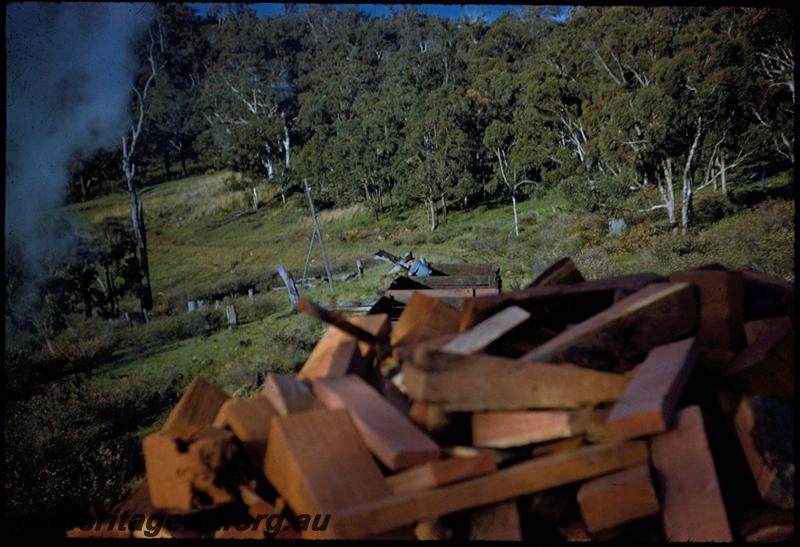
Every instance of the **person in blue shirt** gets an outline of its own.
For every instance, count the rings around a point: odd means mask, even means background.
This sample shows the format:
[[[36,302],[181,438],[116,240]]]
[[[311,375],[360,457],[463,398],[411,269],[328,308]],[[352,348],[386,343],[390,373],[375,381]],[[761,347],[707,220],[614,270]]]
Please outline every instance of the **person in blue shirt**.
[[[406,263],[410,265],[408,272],[408,276],[416,276],[421,277],[428,276],[433,272],[423,257],[414,260],[412,253],[409,252],[405,255]]]

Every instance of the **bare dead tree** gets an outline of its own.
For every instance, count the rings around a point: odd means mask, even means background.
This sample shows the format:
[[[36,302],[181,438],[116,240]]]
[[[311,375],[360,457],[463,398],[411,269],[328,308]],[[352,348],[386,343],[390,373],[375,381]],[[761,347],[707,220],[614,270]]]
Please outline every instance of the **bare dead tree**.
[[[145,312],[152,309],[152,292],[150,283],[146,233],[144,218],[143,204],[139,199],[138,190],[135,178],[136,167],[134,161],[136,146],[141,134],[148,92],[160,68],[164,67],[165,63],[157,66],[154,55],[154,50],[156,43],[156,37],[151,29],[149,33],[150,43],[148,49],[148,60],[150,68],[150,73],[141,91],[136,86],[132,87],[138,99],[138,117],[136,123],[130,127],[130,136],[122,136],[122,142],[123,158],[122,165],[131,202],[131,218],[137,245],[141,282],[140,303],[144,316],[148,317]],[[163,49],[163,39],[158,40]]]
[[[519,227],[517,204],[517,194],[520,187],[529,184],[536,184],[535,182],[527,179],[519,180],[519,170],[515,167],[510,170],[510,178],[509,175],[509,164],[506,152],[498,146],[495,151],[499,164],[501,177],[508,191],[511,198],[514,218],[514,227],[515,237],[519,236]]]

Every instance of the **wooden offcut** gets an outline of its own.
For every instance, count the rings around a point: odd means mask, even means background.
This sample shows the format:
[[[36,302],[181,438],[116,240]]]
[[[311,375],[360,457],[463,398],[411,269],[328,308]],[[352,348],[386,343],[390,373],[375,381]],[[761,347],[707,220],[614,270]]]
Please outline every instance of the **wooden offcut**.
[[[413,344],[448,334],[457,333],[460,319],[460,313],[452,307],[434,298],[426,296],[421,292],[415,292],[410,298],[393,329],[390,336],[391,346]]]
[[[269,434],[271,418],[278,414],[268,399],[258,397],[248,399],[232,398],[225,402],[220,409],[213,425],[219,429],[229,428],[244,445],[256,462],[262,461],[265,453],[267,439]]]
[[[793,326],[789,317],[774,321],[770,330],[761,334],[756,341],[740,352],[722,373],[725,383],[742,394],[761,395],[793,399],[794,395],[794,341]]]
[[[274,373],[268,373],[263,386],[259,392],[259,396],[267,399],[278,414],[282,416],[297,412],[322,408],[321,404],[312,393],[306,384],[292,376]]]
[[[643,464],[638,466],[613,473],[584,483],[578,491],[577,498],[583,518],[589,532],[597,532],[659,513],[660,507],[648,464]]]
[[[185,439],[172,432],[159,431],[145,437],[143,441],[144,458],[151,503],[154,507],[186,512],[234,501],[234,498],[226,487],[220,484],[221,474],[230,478],[237,453],[233,432],[207,426]]]
[[[436,352],[420,352],[412,361],[403,364],[404,384],[409,395],[416,400],[439,404],[444,411],[471,411],[576,408],[589,404],[616,401],[622,394],[629,381],[628,376],[596,371],[568,364],[527,363],[516,360],[480,354],[465,356]]]
[[[201,378],[197,378],[191,384],[167,417],[160,431],[173,433],[179,436],[188,437],[204,427],[212,424],[221,406],[229,397],[224,391]]]
[[[696,338],[688,338],[681,341],[656,347],[650,351],[646,359],[634,369],[633,377],[625,391],[608,416],[608,432],[614,440],[621,440],[666,432],[670,427],[678,400],[687,382],[697,360],[698,347]]]
[[[678,412],[672,430],[650,439],[652,462],[660,495],[665,536],[668,541],[732,541],[732,535],[711,452],[704,428],[702,412],[699,406],[690,406]]]
[[[418,465],[387,477],[386,480],[389,487],[395,494],[424,490],[446,485],[487,474],[497,470],[495,457],[492,453],[486,452],[470,456],[456,457],[433,461]]]
[[[789,401],[767,397],[754,396],[742,398],[735,415],[735,429],[759,493],[764,500],[776,507],[784,509],[794,509],[794,429],[793,425],[794,407]]]
[[[528,320],[531,314],[516,306],[509,307],[476,325],[458,336],[441,348],[443,352],[465,355],[476,353],[485,349],[493,342]]]
[[[742,326],[743,320],[743,277],[740,271],[693,270],[673,273],[670,277],[671,282],[691,282],[698,290],[700,306],[700,324],[696,335],[699,343],[707,347],[737,351],[745,346]]]
[[[481,412],[472,414],[472,445],[496,448],[505,448],[569,437],[573,434],[570,424],[571,413],[564,411],[496,411],[492,412]]]
[[[698,306],[693,286],[687,283],[656,283],[647,286],[587,320],[575,325],[521,357],[520,360],[528,362],[554,362],[565,361],[592,367],[599,354],[605,353],[614,356],[613,362],[637,360],[653,347],[670,342],[694,330],[698,323]]]
[[[264,465],[264,473],[269,481],[286,501],[295,514],[331,514],[331,528],[340,520],[340,512],[350,506],[388,497],[391,493],[380,471],[345,410],[322,409],[273,418]],[[327,534],[310,530],[303,532],[303,537],[319,537]],[[377,531],[385,531],[395,527],[390,527]]]
[[[514,465],[485,476],[439,488],[391,496],[352,506],[339,512],[331,522],[331,534],[337,537],[356,538],[393,529],[421,520],[434,518],[454,512],[509,500],[516,497],[549,489],[560,485],[583,480],[646,462],[648,457],[647,444],[642,441],[629,441],[621,444],[604,444],[552,456],[538,458]]]
[[[439,458],[441,448],[363,380],[356,376],[349,375],[336,378],[317,379],[312,381],[312,389],[317,398],[329,408],[348,410],[354,424],[370,451],[385,465],[392,470],[403,469]]]

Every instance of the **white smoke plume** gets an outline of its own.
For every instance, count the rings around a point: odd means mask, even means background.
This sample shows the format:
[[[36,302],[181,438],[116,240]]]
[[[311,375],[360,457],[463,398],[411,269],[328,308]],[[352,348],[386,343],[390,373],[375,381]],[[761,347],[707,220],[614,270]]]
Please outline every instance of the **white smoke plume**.
[[[96,150],[118,146],[131,121],[129,107],[137,66],[133,40],[144,33],[154,14],[153,5],[122,3],[17,3],[7,6],[6,23],[7,132],[6,137],[5,231],[6,242],[16,241],[23,253],[23,267],[32,286],[42,280],[44,255],[61,253],[68,247],[72,238],[69,222],[57,228],[47,222],[53,211],[62,205],[69,180],[69,163],[76,153],[86,157]]]

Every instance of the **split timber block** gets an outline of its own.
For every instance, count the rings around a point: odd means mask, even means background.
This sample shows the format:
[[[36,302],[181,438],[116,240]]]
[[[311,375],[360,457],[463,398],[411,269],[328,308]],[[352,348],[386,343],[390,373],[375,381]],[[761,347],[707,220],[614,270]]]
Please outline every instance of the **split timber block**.
[[[652,460],[662,505],[662,517],[667,541],[733,541],[725,505],[721,493],[714,463],[704,426],[702,412],[699,406],[690,406],[678,412],[671,431],[652,437],[650,441]]]
[[[469,540],[522,541],[522,534],[519,511],[515,499],[473,510],[470,515],[469,530]]]
[[[437,299],[425,295],[421,292],[415,292],[411,296],[401,314],[396,325],[392,329],[390,339],[392,346],[398,346],[418,343],[444,335],[457,333],[461,314],[454,308]]]
[[[528,312],[516,306],[510,306],[490,317],[454,338],[440,349],[444,352],[465,355],[473,354],[486,349],[489,345],[509,332],[527,321],[531,317]]]
[[[212,424],[222,404],[230,398],[224,391],[201,378],[197,378],[191,384],[170,413],[162,426],[161,431],[174,433],[179,436],[188,437],[195,433],[204,427]]]
[[[744,394],[772,396],[794,400],[794,337],[792,321],[788,318],[783,318],[774,322],[771,329],[759,336],[757,340],[742,351],[736,356],[722,375],[726,384]]]
[[[250,399],[232,398],[225,402],[220,409],[213,425],[219,429],[229,428],[242,443],[257,464],[263,461],[269,432],[271,419],[278,414],[268,399],[260,397],[254,397]]]
[[[569,437],[573,435],[571,424],[571,413],[564,411],[541,410],[543,411],[501,411],[472,413],[472,442],[474,446],[497,448],[505,448]]]
[[[455,457],[424,463],[386,477],[387,484],[395,494],[424,490],[446,485],[494,472],[497,470],[494,453],[485,452],[473,456]]]
[[[743,273],[744,301],[744,320],[747,321],[794,314],[794,284],[777,277],[760,272],[744,269]]]
[[[262,388],[259,392],[259,396],[268,400],[279,416],[285,416],[292,413],[323,408],[322,404],[316,399],[307,385],[293,376],[273,373],[269,373]]]
[[[659,513],[660,508],[648,463],[613,473],[584,483],[578,491],[577,498],[583,518],[589,532],[593,533]]]
[[[567,257],[556,262],[549,267],[525,288],[530,288],[540,286],[547,286],[573,284],[586,281],[571,258]]]

